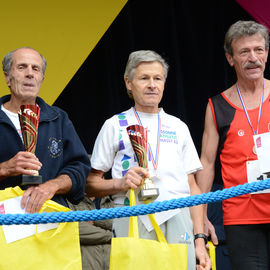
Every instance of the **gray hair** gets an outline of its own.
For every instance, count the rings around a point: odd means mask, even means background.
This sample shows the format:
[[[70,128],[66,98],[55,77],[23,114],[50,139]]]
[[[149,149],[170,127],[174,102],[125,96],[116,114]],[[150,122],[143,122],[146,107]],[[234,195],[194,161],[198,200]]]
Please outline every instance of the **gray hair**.
[[[260,34],[265,40],[265,49],[268,50],[269,48],[269,35],[268,30],[264,25],[257,23],[253,21],[242,21],[240,20],[230,26],[225,36],[224,47],[225,52],[232,56],[233,56],[232,43],[235,40],[242,37],[253,36],[251,35]]]
[[[135,70],[141,63],[146,62],[159,62],[163,67],[165,80],[166,80],[168,72],[169,66],[163,58],[157,53],[153,51],[149,50],[138,50],[140,51],[135,51],[131,53],[130,53],[124,74],[124,78],[128,78],[131,81],[133,78]],[[127,89],[128,96],[133,99],[131,91]]]
[[[46,60],[41,53],[40,53],[34,49],[30,47],[23,47],[16,49],[6,54],[3,59],[2,64],[3,71],[10,75],[10,73],[13,61],[13,56],[14,52],[15,52],[20,49],[30,49],[36,51],[41,56],[43,63],[42,71],[43,77],[44,77],[47,64]]]

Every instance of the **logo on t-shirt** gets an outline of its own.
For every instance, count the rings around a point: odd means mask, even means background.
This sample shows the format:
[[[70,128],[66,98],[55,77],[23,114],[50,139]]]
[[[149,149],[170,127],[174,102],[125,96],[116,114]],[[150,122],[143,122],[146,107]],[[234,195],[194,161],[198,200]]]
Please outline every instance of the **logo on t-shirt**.
[[[178,140],[177,138],[176,131],[166,130],[161,130],[160,139],[161,142],[171,143],[178,144]]]

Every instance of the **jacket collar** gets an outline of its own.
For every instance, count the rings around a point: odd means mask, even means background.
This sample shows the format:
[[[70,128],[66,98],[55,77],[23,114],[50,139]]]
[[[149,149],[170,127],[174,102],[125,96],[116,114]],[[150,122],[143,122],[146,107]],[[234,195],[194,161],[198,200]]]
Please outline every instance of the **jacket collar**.
[[[59,114],[55,108],[47,104],[42,98],[38,97],[37,96],[36,101],[40,108],[40,122],[45,121],[49,121],[53,120],[57,118]],[[11,99],[10,98],[11,95],[7,95],[0,98],[0,120],[2,120],[6,119],[7,116],[6,115],[1,109],[2,104],[3,104]]]

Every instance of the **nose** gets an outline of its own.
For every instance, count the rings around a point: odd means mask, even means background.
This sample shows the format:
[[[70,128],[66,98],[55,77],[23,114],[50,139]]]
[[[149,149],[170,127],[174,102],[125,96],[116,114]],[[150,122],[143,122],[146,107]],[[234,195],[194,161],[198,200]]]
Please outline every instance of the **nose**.
[[[254,62],[258,61],[257,60],[257,56],[254,50],[251,50],[249,56],[249,61]]]
[[[149,84],[148,84],[150,88],[155,88],[156,86],[154,78],[150,78],[149,80]]]
[[[25,73],[26,77],[31,78],[34,76],[33,70],[32,67],[28,66],[30,67],[28,67],[25,69]]]

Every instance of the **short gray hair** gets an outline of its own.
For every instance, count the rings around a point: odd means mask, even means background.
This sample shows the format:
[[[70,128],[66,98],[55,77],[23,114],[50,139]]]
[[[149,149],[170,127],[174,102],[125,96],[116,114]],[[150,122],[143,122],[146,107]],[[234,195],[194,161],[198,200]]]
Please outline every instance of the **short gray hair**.
[[[43,77],[44,77],[47,64],[46,60],[41,53],[40,53],[34,49],[30,47],[20,47],[22,48],[18,48],[6,54],[3,59],[2,64],[3,71],[10,75],[10,73],[13,61],[13,56],[14,52],[15,52],[20,49],[30,49],[36,51],[41,57],[43,62],[43,66],[42,71]]]
[[[224,48],[225,52],[232,56],[233,56],[232,43],[235,40],[242,37],[253,36],[251,35],[260,34],[265,40],[265,49],[268,50],[269,48],[269,35],[268,30],[264,25],[257,23],[253,21],[242,21],[240,20],[230,26],[225,36],[224,44]]]
[[[130,53],[125,70],[124,74],[124,78],[128,78],[131,81],[133,78],[135,70],[141,63],[146,62],[159,62],[163,67],[165,80],[166,80],[168,72],[169,66],[166,62],[159,54],[154,51],[150,50],[138,50],[140,51],[135,51],[131,53]],[[127,88],[127,93],[130,98],[133,98],[131,91]]]

